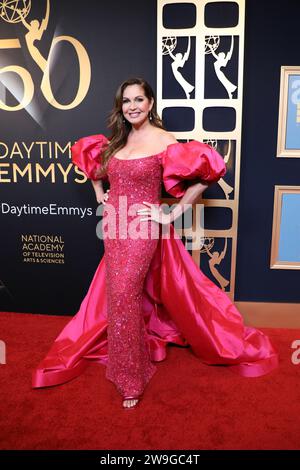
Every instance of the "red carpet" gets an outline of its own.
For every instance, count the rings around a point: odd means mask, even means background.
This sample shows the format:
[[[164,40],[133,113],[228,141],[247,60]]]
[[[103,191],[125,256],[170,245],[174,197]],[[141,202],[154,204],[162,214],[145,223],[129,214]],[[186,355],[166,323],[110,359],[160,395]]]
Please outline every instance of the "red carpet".
[[[169,347],[167,359],[158,365],[158,369],[146,391],[143,399],[136,410],[122,410],[121,399],[112,383],[106,381],[104,366],[93,364],[78,378],[62,386],[35,390],[31,390],[31,372],[47,352],[52,342],[70,317],[1,313],[0,318],[0,339],[6,343],[7,351],[6,364],[0,366],[1,399],[0,404],[0,449],[188,449],[298,449],[300,440],[299,418],[300,412],[300,365],[293,365],[291,361],[291,344],[296,339],[300,339],[300,330],[264,329],[280,352],[280,368],[268,375],[260,378],[242,378],[232,373],[225,367],[205,366],[188,349]]]

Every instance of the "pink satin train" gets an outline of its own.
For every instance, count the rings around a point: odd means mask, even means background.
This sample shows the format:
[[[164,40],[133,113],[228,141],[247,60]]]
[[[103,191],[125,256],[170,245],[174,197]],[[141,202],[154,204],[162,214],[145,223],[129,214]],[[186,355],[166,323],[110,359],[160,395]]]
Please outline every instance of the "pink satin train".
[[[143,295],[143,311],[147,334],[147,339],[151,354],[151,360],[157,362],[165,359],[167,343],[173,343],[183,346],[190,345],[195,355],[203,362],[210,365],[228,365],[231,370],[247,377],[255,377],[264,375],[278,366],[278,356],[267,336],[257,329],[245,326],[240,314],[227,295],[203,274],[186,249],[171,225],[171,238],[160,238],[158,245],[145,281]],[[47,355],[34,372],[32,384],[34,388],[52,386],[64,383],[80,375],[91,361],[105,365],[107,361],[107,314],[105,272],[105,254],[100,262],[86,296],[82,302],[79,311],[67,324],[55,341]]]

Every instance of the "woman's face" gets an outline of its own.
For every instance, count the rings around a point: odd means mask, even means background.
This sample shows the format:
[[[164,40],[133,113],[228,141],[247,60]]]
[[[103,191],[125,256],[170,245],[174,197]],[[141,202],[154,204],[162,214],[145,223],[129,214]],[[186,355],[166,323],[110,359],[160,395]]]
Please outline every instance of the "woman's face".
[[[130,124],[135,125],[139,125],[143,123],[148,118],[148,114],[152,107],[153,103],[153,99],[150,101],[145,95],[143,87],[139,85],[135,84],[136,85],[130,85],[125,88],[123,93],[122,104],[122,111],[124,116]]]

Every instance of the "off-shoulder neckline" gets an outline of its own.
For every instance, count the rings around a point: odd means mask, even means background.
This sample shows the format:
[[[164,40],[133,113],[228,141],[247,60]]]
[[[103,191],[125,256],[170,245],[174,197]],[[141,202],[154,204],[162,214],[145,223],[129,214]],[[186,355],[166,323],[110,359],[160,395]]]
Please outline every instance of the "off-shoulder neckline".
[[[145,159],[154,157],[162,154],[165,153],[170,146],[178,144],[180,142],[174,142],[174,143],[167,145],[167,147],[163,150],[162,151],[152,155],[145,156],[133,158],[123,159],[115,157],[115,155],[111,156],[115,159],[121,161],[131,161]]]

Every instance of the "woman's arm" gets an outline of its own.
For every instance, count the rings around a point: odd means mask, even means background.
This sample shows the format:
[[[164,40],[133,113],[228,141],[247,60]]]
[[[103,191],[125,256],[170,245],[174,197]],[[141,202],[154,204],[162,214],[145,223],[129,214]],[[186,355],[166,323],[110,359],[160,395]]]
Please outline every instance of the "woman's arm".
[[[162,224],[169,224],[173,222],[189,208],[191,203],[192,205],[209,185],[201,183],[197,183],[187,188],[187,189],[184,195],[172,211],[168,213],[163,212],[162,208],[157,207],[157,204],[153,204],[145,201],[142,202],[148,208],[136,210],[138,215],[146,216],[141,219],[141,221],[145,221],[152,220]]]
[[[201,183],[197,183],[187,188],[187,189],[184,195],[176,205],[174,209],[170,212],[170,223],[173,222],[180,216],[188,209],[188,204],[194,204],[201,194],[207,189],[208,185],[206,184]]]
[[[102,181],[100,180],[91,180],[93,188],[94,188],[96,199],[99,204],[102,203],[105,205],[105,201],[107,200],[107,196],[103,189]],[[109,188],[107,191],[108,194],[109,190]]]

